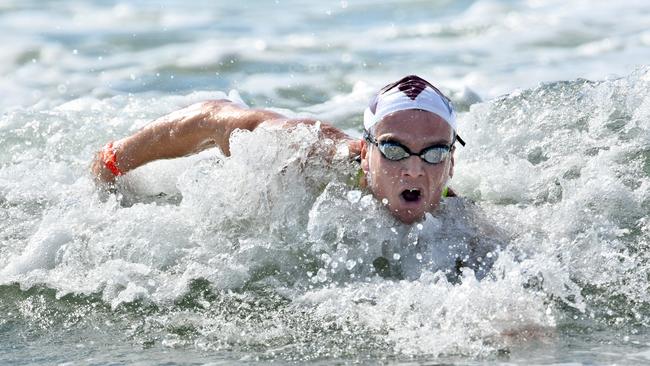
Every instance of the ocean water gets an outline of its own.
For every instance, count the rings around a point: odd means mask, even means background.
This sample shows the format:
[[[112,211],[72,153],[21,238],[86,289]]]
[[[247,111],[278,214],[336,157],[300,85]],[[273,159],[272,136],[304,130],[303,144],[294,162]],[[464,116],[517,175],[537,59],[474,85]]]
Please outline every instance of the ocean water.
[[[551,365],[650,364],[650,66],[650,4],[643,1],[413,1],[257,1],[239,2],[8,0],[0,2],[0,275],[0,365],[218,364],[538,364]],[[450,185],[464,198],[447,200],[440,211],[414,226],[399,225],[372,196],[349,183],[357,166],[339,157],[330,162],[317,158],[319,149],[340,148],[318,138],[318,127],[303,127],[288,131],[239,132],[231,138],[232,156],[227,158],[214,148],[192,157],[151,163],[120,178],[116,195],[98,192],[88,170],[93,155],[105,142],[129,135],[161,115],[199,101],[225,97],[233,88],[249,106],[272,108],[291,116],[314,116],[359,136],[363,109],[373,91],[407,73],[421,74],[450,95],[459,110],[459,129],[468,146],[457,149],[455,175]],[[470,259],[490,266],[449,272],[456,254],[466,255],[474,247],[482,248]]]

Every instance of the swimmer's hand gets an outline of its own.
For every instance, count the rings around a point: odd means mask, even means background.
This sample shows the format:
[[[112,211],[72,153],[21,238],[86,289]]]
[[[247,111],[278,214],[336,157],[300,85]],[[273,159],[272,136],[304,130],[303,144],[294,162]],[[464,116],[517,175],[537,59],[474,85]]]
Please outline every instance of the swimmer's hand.
[[[101,152],[97,152],[94,157],[90,167],[95,183],[97,187],[102,189],[109,190],[113,188],[115,184],[116,177],[105,165],[103,159],[103,155]]]

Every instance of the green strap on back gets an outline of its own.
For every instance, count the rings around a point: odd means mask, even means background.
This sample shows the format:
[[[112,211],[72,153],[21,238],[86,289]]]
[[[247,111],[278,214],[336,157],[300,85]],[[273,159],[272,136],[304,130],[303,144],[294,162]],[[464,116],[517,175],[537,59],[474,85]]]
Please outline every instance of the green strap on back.
[[[353,184],[355,188],[361,188],[361,183],[364,176],[364,173],[362,169],[360,168],[359,168],[356,175],[354,179],[354,184]]]

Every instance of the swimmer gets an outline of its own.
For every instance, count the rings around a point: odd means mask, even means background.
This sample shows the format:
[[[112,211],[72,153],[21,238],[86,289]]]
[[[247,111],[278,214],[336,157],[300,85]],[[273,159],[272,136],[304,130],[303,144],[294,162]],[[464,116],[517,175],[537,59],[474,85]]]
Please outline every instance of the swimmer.
[[[213,147],[219,147],[226,156],[230,156],[229,137],[236,129],[253,130],[259,127],[274,127],[291,128],[301,124],[320,124],[321,137],[347,144],[350,159],[360,159],[363,185],[380,201],[387,202],[386,207],[395,218],[407,225],[422,220],[427,212],[432,212],[438,207],[442,197],[456,195],[447,185],[453,175],[455,143],[466,144],[457,134],[456,114],[448,98],[429,82],[415,75],[410,75],[384,87],[372,98],[364,113],[364,137],[357,140],[329,124],[312,119],[292,119],[271,111],[260,109],[248,109],[228,100],[220,100],[201,102],[159,118],[131,136],[106,144],[93,160],[91,169],[98,183],[112,185],[117,177],[155,160],[182,157]]]

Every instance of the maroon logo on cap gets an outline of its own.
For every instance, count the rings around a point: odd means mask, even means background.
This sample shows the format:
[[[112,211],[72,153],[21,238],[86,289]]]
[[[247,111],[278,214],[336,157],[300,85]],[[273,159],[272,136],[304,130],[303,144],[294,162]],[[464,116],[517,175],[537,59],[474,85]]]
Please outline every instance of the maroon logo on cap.
[[[408,96],[411,100],[415,100],[417,97],[427,86],[426,82],[422,79],[416,76],[408,76],[401,80],[401,82],[398,87],[398,89]]]
[[[383,94],[387,92],[396,87],[402,92],[406,95],[412,100],[415,100],[422,91],[428,86],[429,86],[435,89],[432,85],[425,80],[415,75],[409,75],[391,84],[387,85],[381,90],[379,94]]]

